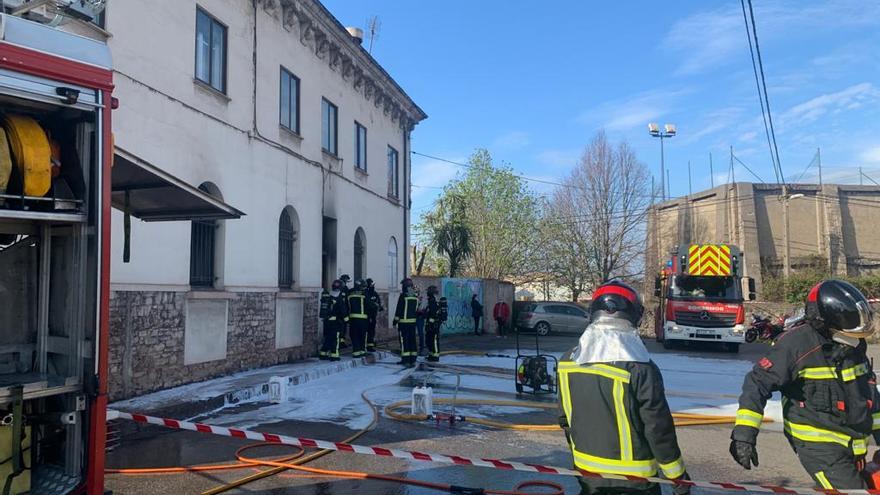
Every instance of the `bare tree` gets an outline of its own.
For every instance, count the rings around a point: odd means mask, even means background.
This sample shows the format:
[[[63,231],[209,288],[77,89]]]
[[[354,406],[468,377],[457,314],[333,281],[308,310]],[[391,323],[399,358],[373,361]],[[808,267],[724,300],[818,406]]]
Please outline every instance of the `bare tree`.
[[[551,244],[554,261],[554,269],[560,284],[570,290],[574,300],[581,293],[615,276],[632,276],[643,261],[644,245],[644,229],[651,200],[650,174],[626,143],[612,145],[603,132],[598,132],[585,150],[580,162],[554,194],[551,207],[553,214],[549,216],[561,232],[554,235]]]

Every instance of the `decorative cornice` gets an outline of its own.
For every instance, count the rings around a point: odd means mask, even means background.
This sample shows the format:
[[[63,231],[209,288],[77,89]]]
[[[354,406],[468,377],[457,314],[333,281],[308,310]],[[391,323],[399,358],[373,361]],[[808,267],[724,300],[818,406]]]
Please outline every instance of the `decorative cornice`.
[[[346,30],[318,0],[256,0],[266,13],[280,22],[284,28],[294,34],[304,46],[310,49],[318,59],[325,61],[332,70],[336,72],[377,108],[381,109],[385,115],[408,131],[427,116],[358,42],[352,38]]]

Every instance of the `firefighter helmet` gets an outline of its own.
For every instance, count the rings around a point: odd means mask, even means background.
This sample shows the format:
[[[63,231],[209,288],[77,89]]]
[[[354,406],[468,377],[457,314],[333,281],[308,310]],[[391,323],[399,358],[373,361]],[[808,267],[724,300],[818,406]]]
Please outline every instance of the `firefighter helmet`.
[[[618,279],[613,279],[600,286],[594,291],[590,308],[592,321],[601,316],[610,316],[628,320],[634,325],[638,325],[644,311],[644,307],[637,291],[626,283]]]
[[[341,275],[339,280],[341,281],[343,285],[347,286],[350,281],[351,281],[351,277],[347,274],[342,274],[344,275]]]
[[[438,289],[436,286],[432,285],[431,285],[427,287],[427,295],[434,295],[438,294]]]
[[[805,305],[805,318],[820,324],[827,329],[854,338],[864,338],[869,336],[874,332],[873,317],[873,310],[865,297],[855,286],[842,280],[830,279],[821,282],[814,286],[808,294]]]
[[[366,288],[367,286],[366,282],[362,279],[356,279],[354,283],[353,289],[357,291],[358,290],[362,290]]]
[[[341,291],[343,287],[343,283],[341,280],[337,279],[332,282],[331,289],[333,291]]]
[[[374,287],[374,282],[372,278],[367,278],[365,281],[366,287],[370,288]]]
[[[405,278],[401,281],[401,285],[404,290],[409,288],[413,288],[414,286],[413,280],[410,278]]]

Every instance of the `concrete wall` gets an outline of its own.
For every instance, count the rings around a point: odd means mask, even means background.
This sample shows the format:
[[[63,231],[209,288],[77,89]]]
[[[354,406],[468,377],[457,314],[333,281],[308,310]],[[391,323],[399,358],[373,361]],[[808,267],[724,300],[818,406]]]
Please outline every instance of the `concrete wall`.
[[[512,283],[508,282],[491,279],[483,279],[480,281],[482,289],[482,297],[480,301],[483,306],[483,317],[480,323],[481,328],[485,333],[497,334],[497,326],[495,322],[492,318],[492,312],[495,304],[500,300],[506,301],[511,309],[511,315],[513,310],[515,287]],[[422,294],[425,294],[428,286],[434,285],[441,289],[443,277],[413,277],[414,284],[418,287]]]
[[[111,2],[106,12],[107,39],[114,58],[115,95],[121,106],[112,114],[116,145],[195,186],[210,181],[225,202],[246,213],[241,219],[218,222],[216,284],[208,290],[190,287],[190,222],[143,223],[133,218],[131,229],[131,263],[122,263],[122,214],[114,210],[112,217],[112,359],[115,365],[110,393],[119,398],[240,370],[313,355],[319,323],[315,306],[321,285],[344,273],[354,274],[354,236],[359,227],[366,234],[365,277],[373,278],[379,291],[395,290],[405,271],[409,240],[409,133],[424,114],[317,0],[156,0],[148,2]],[[226,90],[223,94],[195,80],[195,31],[197,6],[227,26]],[[278,218],[285,209],[294,213],[297,230],[294,253],[294,289],[278,289]],[[300,130],[297,134],[279,125],[280,73],[282,66],[300,79]],[[338,106],[338,156],[322,152],[321,98],[326,98]],[[355,168],[354,121],[367,127],[367,171]],[[387,147],[399,151],[398,195],[388,194]],[[322,267],[322,254],[329,248],[336,253],[326,275]],[[334,218],[334,234],[324,243],[324,217]],[[80,34],[102,37],[74,23]],[[303,334],[278,332],[291,325]]]
[[[683,198],[679,198],[656,205],[651,211],[647,231],[646,264],[648,273],[657,272],[675,245],[695,243],[731,243],[743,249],[744,276],[755,277],[760,295],[763,275],[782,273],[784,258],[784,219],[780,185],[737,183],[724,185]],[[880,268],[880,233],[876,226],[876,218],[880,210],[880,186],[798,184],[791,187],[790,193],[804,195],[789,202],[791,264],[795,271],[808,266],[818,259],[824,260],[835,274],[852,275],[871,273]],[[646,277],[648,285],[653,285],[652,277]]]

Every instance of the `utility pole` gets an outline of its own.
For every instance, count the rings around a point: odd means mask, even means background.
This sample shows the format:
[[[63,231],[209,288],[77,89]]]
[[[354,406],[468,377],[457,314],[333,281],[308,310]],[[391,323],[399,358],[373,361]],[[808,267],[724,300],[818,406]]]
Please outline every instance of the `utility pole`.
[[[712,154],[710,151],[709,156],[710,180],[710,184],[713,189],[714,187],[714,178],[713,161]]]
[[[820,188],[823,184],[822,174],[821,155],[821,149],[817,147],[817,156],[818,176],[818,180]]]
[[[688,164],[688,176],[689,192],[689,196],[693,195],[692,194],[692,185],[691,166],[691,162],[689,159]]]
[[[666,197],[671,199],[671,185],[669,177],[669,171],[667,168],[666,173],[666,187],[668,188]]]
[[[731,144],[730,149],[730,156],[729,175],[729,179],[731,183],[735,183],[734,159],[733,148]]]

